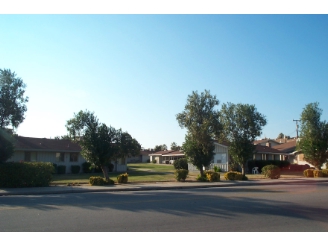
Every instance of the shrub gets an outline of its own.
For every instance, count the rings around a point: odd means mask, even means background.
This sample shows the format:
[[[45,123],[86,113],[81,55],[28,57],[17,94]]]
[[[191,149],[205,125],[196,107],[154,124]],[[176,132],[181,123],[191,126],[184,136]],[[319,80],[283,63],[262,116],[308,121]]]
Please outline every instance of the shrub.
[[[92,167],[91,163],[87,162],[83,162],[85,163],[82,163],[82,169],[83,173],[91,173],[92,171]]]
[[[177,170],[180,169],[188,170],[188,164],[187,159],[183,158],[177,160],[175,160],[173,164],[175,169]]]
[[[150,159],[147,159],[147,163],[150,163]]]
[[[64,165],[58,165],[57,168],[57,173],[60,174],[65,174],[66,172],[66,166]]]
[[[49,186],[52,179],[52,175],[54,172],[54,167],[52,163],[48,162],[12,162],[8,163],[4,163],[0,165],[0,187],[14,188],[23,187],[38,187]]]
[[[271,164],[277,166],[282,169],[289,169],[291,165],[290,165],[289,161],[271,160],[251,160],[249,161],[248,162],[248,169],[251,170],[253,169],[251,168],[258,167],[259,169],[260,174],[261,172],[263,167]]]
[[[328,177],[328,169],[323,169],[322,172],[323,173],[323,177]]]
[[[243,177],[242,173],[234,171],[230,171],[228,173],[227,171],[224,175],[224,178],[227,180],[243,180]]]
[[[205,175],[200,176],[202,175],[198,175],[196,179],[197,181],[202,182],[207,182],[208,181],[206,175],[204,174]]]
[[[154,160],[153,158],[152,163],[156,164],[157,162],[155,158]]]
[[[126,172],[125,174],[121,174],[117,176],[117,179],[118,183],[127,183],[128,181],[128,175]]]
[[[71,173],[76,174],[80,172],[81,167],[78,165],[72,165],[71,168]]]
[[[109,185],[113,185],[114,183],[114,181],[110,179],[108,180],[104,179],[103,177],[97,176],[91,176],[89,179],[89,184],[92,186],[98,186]]]
[[[306,177],[314,177],[313,171],[315,170],[312,169],[307,169],[303,171],[303,175]]]
[[[262,168],[262,174],[266,177],[272,179],[278,179],[280,176],[280,168],[278,166],[274,165],[267,165]]]
[[[313,170],[313,176],[316,177],[323,177],[323,175],[322,170]]]
[[[217,172],[210,171],[206,171],[205,173],[206,177],[209,182],[216,182],[220,181],[220,174]]]
[[[52,164],[54,168],[53,174],[57,174],[57,164],[53,163]]]
[[[218,166],[214,166],[213,168],[214,172],[221,172],[221,170]]]
[[[185,181],[188,176],[189,172],[188,170],[184,169],[176,169],[175,172],[175,179],[178,181]]]

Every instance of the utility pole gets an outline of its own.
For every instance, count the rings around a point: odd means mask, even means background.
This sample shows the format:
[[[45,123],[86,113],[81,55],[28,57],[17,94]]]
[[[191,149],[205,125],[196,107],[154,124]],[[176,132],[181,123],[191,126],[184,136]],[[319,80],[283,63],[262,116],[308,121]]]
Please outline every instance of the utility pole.
[[[298,129],[299,125],[298,127],[298,121],[301,121],[299,120],[294,120],[294,119],[292,120],[296,122],[296,131],[297,135],[296,139],[298,139]]]

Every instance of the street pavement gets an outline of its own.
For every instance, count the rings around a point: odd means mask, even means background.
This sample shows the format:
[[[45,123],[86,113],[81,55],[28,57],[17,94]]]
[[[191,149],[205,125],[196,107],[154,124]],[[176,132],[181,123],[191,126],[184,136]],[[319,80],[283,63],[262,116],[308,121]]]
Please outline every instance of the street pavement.
[[[158,182],[136,183],[118,184],[107,186],[91,186],[87,184],[73,185],[70,186],[66,185],[55,185],[47,187],[14,188],[0,188],[0,196],[27,195],[61,194],[70,193],[78,193],[101,192],[116,192],[133,191],[156,190],[163,190],[186,189],[220,187],[245,186],[277,185],[286,184],[286,185],[293,184],[308,184],[328,182],[328,178],[307,178],[295,178],[273,179],[263,179],[243,181],[229,181],[223,180],[219,182]]]

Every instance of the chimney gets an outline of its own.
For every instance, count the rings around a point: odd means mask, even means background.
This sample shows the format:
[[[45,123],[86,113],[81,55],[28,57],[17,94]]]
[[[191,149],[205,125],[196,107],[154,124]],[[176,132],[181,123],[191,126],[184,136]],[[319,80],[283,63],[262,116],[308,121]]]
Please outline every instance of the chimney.
[[[267,147],[271,147],[271,143],[269,142],[267,142],[266,145]]]

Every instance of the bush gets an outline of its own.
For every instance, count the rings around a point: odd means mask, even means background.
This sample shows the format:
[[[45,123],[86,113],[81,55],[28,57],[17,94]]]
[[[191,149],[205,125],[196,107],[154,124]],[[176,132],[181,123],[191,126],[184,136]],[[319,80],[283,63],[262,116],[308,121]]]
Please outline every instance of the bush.
[[[23,187],[40,187],[49,186],[52,179],[52,175],[54,172],[54,167],[52,163],[48,162],[10,162],[1,164],[0,165],[0,187],[14,188]]]
[[[58,165],[57,168],[57,173],[60,174],[65,174],[66,172],[66,166],[64,165]]]
[[[104,179],[103,177],[97,176],[91,176],[89,179],[89,184],[92,186],[98,186],[109,185],[113,185],[114,183],[114,181],[110,179],[108,180]]]
[[[328,177],[328,169],[323,169],[322,172],[323,173],[323,177]]]
[[[243,177],[242,173],[234,171],[228,171],[230,172],[226,172],[224,175],[224,178],[227,180],[246,180]],[[246,179],[247,181],[247,178]]]
[[[156,164],[157,162],[155,158],[154,160],[153,158],[152,163]]]
[[[196,179],[197,181],[202,182],[207,182],[208,181],[206,175],[204,174],[205,175],[200,176],[202,175],[198,175]]]
[[[306,177],[314,177],[313,171],[315,170],[312,169],[307,169],[303,171],[303,175]]]
[[[188,170],[184,169],[176,169],[175,172],[175,179],[178,181],[185,181],[188,176],[189,172]]]
[[[278,166],[272,165],[267,165],[262,168],[262,174],[266,177],[272,179],[278,179],[280,176],[280,168]]]
[[[248,170],[252,171],[252,168],[257,167],[259,168],[259,172],[261,173],[263,167],[271,164],[277,166],[282,169],[289,169],[291,165],[290,166],[290,162],[286,161],[274,160],[251,160],[249,161],[248,162]]]
[[[128,181],[128,175],[126,172],[125,174],[121,174],[117,176],[117,179],[118,183],[127,183]]]
[[[150,163],[150,159],[147,159],[147,163]]]
[[[52,164],[54,168],[53,174],[57,174],[57,164],[53,163]]]
[[[218,172],[206,171],[205,173],[206,177],[209,182],[216,182],[220,181],[220,174]]]
[[[183,158],[177,160],[175,160],[173,164],[175,169],[177,170],[180,169],[188,170],[188,164],[187,159]]]
[[[313,176],[316,177],[323,177],[323,175],[322,170],[313,170]]]
[[[214,172],[221,172],[221,170],[218,166],[214,166],[213,168]]]
[[[78,165],[72,165],[71,168],[71,172],[72,174],[76,174],[80,172],[81,167]]]
[[[85,163],[82,163],[82,169],[83,173],[91,173],[92,171],[92,167],[91,163],[87,162],[83,162]]]

